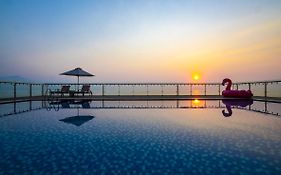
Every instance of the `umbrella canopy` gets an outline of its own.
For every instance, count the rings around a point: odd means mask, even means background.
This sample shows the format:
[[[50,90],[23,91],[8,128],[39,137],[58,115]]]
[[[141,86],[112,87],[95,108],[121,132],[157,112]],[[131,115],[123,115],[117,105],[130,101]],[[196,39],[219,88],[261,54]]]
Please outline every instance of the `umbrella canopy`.
[[[85,71],[81,68],[76,68],[74,69],[60,74],[63,75],[78,76],[94,76],[94,75]]]
[[[78,77],[78,85],[79,83],[79,77],[82,76],[94,76],[94,75],[85,71],[81,68],[75,68],[75,69],[68,71],[65,72],[60,74],[61,75],[76,76]]]

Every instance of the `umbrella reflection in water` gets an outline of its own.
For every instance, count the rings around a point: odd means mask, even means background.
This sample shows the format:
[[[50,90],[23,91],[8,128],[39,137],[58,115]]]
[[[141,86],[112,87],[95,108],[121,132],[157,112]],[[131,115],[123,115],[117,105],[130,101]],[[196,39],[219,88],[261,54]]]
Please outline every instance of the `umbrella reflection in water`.
[[[80,126],[85,123],[93,119],[94,117],[95,116],[87,115],[81,115],[77,116],[69,117],[59,120],[60,121],[70,124],[77,125],[75,126]]]
[[[95,117],[91,115],[80,115],[79,112],[79,107],[77,107],[77,114],[76,116],[68,117],[67,117],[63,119],[58,120],[61,121],[65,123],[72,124],[76,126],[80,126],[89,121],[93,119]],[[83,101],[75,103],[76,104],[82,105],[82,108],[90,108],[90,101]]]

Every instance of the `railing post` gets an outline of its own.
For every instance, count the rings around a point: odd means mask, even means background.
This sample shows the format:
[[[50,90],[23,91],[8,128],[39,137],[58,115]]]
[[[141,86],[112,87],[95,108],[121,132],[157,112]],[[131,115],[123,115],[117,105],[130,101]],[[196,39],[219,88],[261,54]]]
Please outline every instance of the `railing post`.
[[[103,86],[102,84],[102,96],[106,95],[105,94],[104,84]]]
[[[29,86],[30,90],[29,88],[30,91],[29,92],[30,94],[29,95],[31,100],[32,94],[32,84],[30,84]]]
[[[133,89],[133,97],[135,94],[135,92],[134,87],[136,86],[132,85]]]
[[[220,84],[218,86],[219,91],[218,89],[218,95],[222,94],[221,93]]]
[[[238,90],[238,84],[236,84],[236,90]]]
[[[120,85],[118,85],[118,96],[120,96]]]
[[[41,84],[41,95],[44,96],[45,96],[44,91],[44,84]]]
[[[264,85],[264,95],[266,99],[267,97],[267,82],[265,82]]]
[[[177,90],[176,89],[177,93],[176,91],[177,96],[179,96],[179,85],[176,86]]]
[[[204,86],[204,94],[206,97],[206,83]]]
[[[15,101],[13,106],[14,108],[14,112],[16,115],[16,111],[17,105],[15,104],[17,104]]]
[[[148,86],[149,85],[146,85],[147,91],[147,97],[149,95]]]
[[[16,94],[17,94],[16,89],[16,84],[18,83],[14,83],[14,99],[15,101],[17,97]]]
[[[248,83],[248,89],[251,90],[251,83]]]
[[[30,100],[29,103],[29,109],[31,112],[32,108],[32,100]]]
[[[190,95],[192,95],[192,83],[190,86]]]
[[[161,85],[161,96],[163,96],[163,85]]]

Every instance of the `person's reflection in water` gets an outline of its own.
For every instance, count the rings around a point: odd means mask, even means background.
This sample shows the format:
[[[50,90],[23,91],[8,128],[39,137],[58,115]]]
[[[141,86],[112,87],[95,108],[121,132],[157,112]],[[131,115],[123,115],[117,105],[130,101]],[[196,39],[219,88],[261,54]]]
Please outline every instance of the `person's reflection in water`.
[[[252,105],[253,104],[253,100],[251,99],[242,99],[232,100],[228,99],[230,100],[222,100],[223,104],[225,104],[226,105],[227,113],[225,109],[221,111],[223,112],[222,113],[224,117],[228,117],[232,116],[233,113],[231,107],[245,107],[249,105]]]

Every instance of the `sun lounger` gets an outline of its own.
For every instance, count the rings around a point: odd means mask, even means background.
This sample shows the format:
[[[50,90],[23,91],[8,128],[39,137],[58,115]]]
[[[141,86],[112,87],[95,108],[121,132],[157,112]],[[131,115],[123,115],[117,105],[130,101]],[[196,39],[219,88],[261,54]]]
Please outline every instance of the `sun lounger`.
[[[82,89],[77,91],[72,91],[73,94],[78,94],[76,95],[82,94],[84,96],[86,94],[92,95],[92,91],[90,89],[90,85],[83,85]]]
[[[69,94],[70,90],[70,86],[65,86],[65,85],[60,88],[62,89],[58,89],[54,91],[50,90],[49,89],[49,93],[51,96],[55,95],[59,95],[64,96],[65,94]]]

